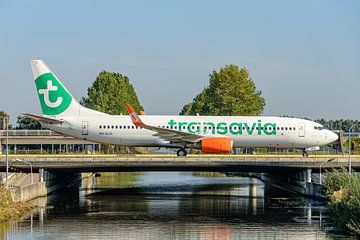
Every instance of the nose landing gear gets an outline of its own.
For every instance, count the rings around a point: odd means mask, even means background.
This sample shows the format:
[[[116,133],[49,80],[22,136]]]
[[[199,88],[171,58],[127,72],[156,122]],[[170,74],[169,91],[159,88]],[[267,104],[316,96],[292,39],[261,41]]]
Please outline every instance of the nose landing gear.
[[[187,154],[187,150],[186,152],[185,148],[182,148],[177,151],[177,156],[186,156]]]
[[[302,156],[303,154],[303,157],[308,157],[309,155],[309,154],[304,148],[303,152]]]

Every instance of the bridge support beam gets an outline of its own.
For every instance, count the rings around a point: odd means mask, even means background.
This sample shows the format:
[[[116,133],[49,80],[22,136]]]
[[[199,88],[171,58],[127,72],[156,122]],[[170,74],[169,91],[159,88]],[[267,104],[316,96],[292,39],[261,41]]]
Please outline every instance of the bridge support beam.
[[[323,189],[322,185],[314,183],[311,179],[312,175],[312,169],[306,169],[299,172],[291,174],[284,174],[282,175],[265,173],[259,174],[254,174],[255,177],[273,186],[298,194],[308,197],[320,198],[323,197]]]

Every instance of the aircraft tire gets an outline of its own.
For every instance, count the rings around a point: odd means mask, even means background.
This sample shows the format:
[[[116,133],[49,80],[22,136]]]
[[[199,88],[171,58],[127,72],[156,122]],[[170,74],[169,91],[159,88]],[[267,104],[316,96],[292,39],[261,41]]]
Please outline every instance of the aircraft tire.
[[[177,152],[177,156],[186,156],[187,155],[187,151],[183,148],[179,149]]]
[[[303,152],[303,157],[308,157],[309,155],[309,154],[305,149]]]

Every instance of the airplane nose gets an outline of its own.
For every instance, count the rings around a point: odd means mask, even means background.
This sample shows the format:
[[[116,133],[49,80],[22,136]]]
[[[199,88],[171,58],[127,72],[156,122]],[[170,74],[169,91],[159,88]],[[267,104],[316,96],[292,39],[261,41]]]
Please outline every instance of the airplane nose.
[[[331,131],[328,131],[328,137],[327,137],[329,141],[329,143],[332,143],[338,140],[339,137],[338,134],[335,133]]]

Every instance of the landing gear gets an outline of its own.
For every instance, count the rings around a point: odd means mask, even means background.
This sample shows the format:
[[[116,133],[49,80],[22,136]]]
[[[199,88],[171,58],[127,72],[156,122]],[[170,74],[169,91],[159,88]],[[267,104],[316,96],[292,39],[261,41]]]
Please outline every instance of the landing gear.
[[[177,156],[186,156],[187,155],[187,151],[183,148],[179,149],[177,152]]]
[[[303,157],[308,157],[309,155],[309,154],[304,148],[303,153]]]

